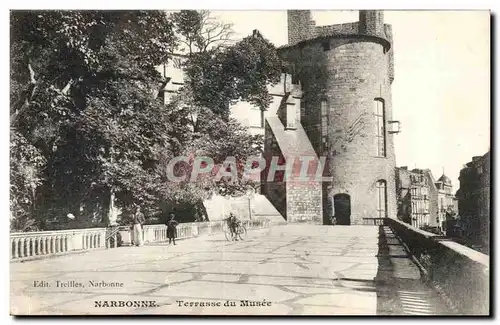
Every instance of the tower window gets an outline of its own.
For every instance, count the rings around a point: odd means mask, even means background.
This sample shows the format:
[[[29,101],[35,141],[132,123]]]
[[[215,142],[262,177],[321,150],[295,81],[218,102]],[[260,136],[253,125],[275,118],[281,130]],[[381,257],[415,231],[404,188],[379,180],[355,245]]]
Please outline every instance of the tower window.
[[[378,218],[383,218],[387,217],[387,190],[386,181],[384,180],[380,180],[376,182],[377,196],[377,214]]]
[[[328,126],[328,105],[327,101],[323,100],[321,103],[321,134],[323,147],[326,148],[327,146]]]
[[[376,131],[375,135],[376,149],[376,155],[379,157],[386,157],[386,146],[385,123],[385,107],[383,99],[375,99],[374,104],[374,112]]]

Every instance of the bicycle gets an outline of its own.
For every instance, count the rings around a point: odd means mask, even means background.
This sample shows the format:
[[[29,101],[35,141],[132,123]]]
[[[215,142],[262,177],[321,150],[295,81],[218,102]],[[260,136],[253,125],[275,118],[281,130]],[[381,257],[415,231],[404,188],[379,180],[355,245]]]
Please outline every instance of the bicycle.
[[[238,238],[241,240],[245,239],[247,235],[247,230],[244,224],[240,221],[239,220],[236,224],[234,234],[231,230],[230,226],[226,224],[225,233],[225,237],[227,241],[231,241]]]

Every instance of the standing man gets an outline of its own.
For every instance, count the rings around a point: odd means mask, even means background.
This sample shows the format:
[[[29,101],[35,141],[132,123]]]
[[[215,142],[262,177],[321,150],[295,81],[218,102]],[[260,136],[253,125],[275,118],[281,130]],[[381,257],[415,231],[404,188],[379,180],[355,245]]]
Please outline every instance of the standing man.
[[[142,225],[144,224],[145,220],[144,214],[141,212],[140,207],[139,205],[136,205],[136,210],[133,217],[132,224],[133,222],[133,227],[132,231],[133,235],[133,244],[136,246],[142,246],[143,244],[143,238]]]
[[[173,240],[173,244],[176,245],[175,240],[176,236],[177,238],[177,233],[176,228],[178,224],[178,223],[175,219],[175,217],[173,213],[172,212],[169,216],[169,220],[167,223],[167,236],[169,239],[169,245]]]

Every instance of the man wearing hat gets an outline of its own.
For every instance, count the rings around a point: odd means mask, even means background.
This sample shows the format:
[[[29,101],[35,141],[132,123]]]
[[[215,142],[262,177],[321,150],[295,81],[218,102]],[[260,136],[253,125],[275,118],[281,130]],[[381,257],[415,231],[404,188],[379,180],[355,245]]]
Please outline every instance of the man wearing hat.
[[[133,244],[136,246],[142,246],[143,244],[143,238],[142,225],[144,224],[145,220],[144,214],[142,213],[139,205],[135,204],[135,211],[134,215],[132,219],[132,234]]]

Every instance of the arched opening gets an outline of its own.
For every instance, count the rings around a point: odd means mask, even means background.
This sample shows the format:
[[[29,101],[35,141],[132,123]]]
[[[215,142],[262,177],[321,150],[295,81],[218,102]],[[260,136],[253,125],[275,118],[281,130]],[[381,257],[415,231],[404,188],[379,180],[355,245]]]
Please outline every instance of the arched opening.
[[[351,223],[350,219],[351,215],[350,195],[346,194],[337,194],[333,196],[334,206],[334,214],[338,225],[350,225]]]

